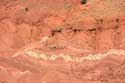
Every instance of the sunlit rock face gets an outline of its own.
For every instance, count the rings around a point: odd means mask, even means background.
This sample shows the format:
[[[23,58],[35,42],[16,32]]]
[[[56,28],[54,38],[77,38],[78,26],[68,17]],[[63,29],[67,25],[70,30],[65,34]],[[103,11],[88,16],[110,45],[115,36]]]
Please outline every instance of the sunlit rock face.
[[[1,0],[0,5],[0,83],[84,83],[82,82],[89,83],[124,83],[125,81],[124,76],[125,78],[125,17],[125,0],[115,0],[117,1],[109,0],[85,0],[86,2],[85,4],[81,4],[81,0]]]

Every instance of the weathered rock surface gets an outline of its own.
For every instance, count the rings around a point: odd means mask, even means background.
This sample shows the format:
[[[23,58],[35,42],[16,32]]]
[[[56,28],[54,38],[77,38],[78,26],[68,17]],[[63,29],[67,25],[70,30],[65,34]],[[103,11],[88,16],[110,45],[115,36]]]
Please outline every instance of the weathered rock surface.
[[[124,83],[125,81],[125,21],[125,0],[87,0],[87,4],[81,4],[79,0],[0,0],[0,83],[84,83],[82,82],[89,83]]]

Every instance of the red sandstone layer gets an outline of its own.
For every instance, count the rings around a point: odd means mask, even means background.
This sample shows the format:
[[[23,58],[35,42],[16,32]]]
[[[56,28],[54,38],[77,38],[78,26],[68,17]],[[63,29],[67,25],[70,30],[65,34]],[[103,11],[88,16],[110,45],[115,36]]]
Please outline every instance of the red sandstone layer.
[[[0,83],[85,83],[124,83],[125,81],[125,28],[124,30],[125,24],[125,0],[115,0],[117,1],[109,0],[87,0],[87,4],[81,4],[79,0],[1,0],[0,5]]]

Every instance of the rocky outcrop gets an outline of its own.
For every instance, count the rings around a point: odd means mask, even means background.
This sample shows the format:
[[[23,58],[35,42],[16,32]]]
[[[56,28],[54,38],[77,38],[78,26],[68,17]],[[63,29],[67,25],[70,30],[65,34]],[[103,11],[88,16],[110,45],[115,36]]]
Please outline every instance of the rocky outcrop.
[[[124,73],[125,67],[125,32],[124,28],[125,26],[125,13],[124,8],[125,4],[124,0],[112,1],[114,0],[87,0],[86,4],[81,4],[80,0],[19,0],[1,0],[0,5],[0,82],[3,83],[35,83],[33,82],[40,83],[84,83],[82,82],[89,83],[124,83],[125,71]]]

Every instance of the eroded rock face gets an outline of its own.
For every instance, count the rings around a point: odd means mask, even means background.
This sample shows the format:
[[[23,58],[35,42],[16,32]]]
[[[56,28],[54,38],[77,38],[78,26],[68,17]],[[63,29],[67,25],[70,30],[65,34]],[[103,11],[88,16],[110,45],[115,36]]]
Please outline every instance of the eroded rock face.
[[[124,73],[125,67],[125,28],[124,30],[125,24],[125,10],[124,12],[125,0],[112,1],[114,0],[87,0],[87,4],[81,4],[79,0],[18,0],[1,0],[0,5],[0,83],[84,83],[82,82],[89,83],[124,83],[125,71]]]

